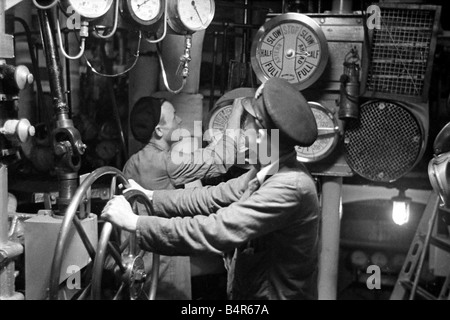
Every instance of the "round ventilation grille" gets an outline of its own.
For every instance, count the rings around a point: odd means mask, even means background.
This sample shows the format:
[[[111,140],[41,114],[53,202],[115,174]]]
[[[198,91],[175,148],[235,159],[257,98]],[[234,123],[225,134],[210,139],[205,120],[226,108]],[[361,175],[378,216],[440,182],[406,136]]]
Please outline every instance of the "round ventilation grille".
[[[397,103],[382,101],[369,101],[360,107],[360,120],[352,121],[347,124],[345,135],[345,149],[348,165],[359,175],[369,180],[377,182],[391,182],[398,179],[413,169],[420,159],[425,144],[424,139],[425,133],[419,121],[404,107]]]

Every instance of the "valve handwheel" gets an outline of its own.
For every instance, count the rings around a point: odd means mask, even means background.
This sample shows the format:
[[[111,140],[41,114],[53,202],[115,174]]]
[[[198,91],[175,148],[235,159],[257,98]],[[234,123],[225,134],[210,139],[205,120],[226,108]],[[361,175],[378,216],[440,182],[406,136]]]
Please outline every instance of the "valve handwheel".
[[[82,288],[76,295],[76,299],[85,299],[89,296],[93,299],[122,299],[126,297],[133,300],[143,297],[154,300],[156,294],[159,266],[159,255],[148,253],[144,253],[153,257],[151,284],[149,294],[143,292],[144,284],[148,278],[143,260],[144,252],[139,250],[134,233],[127,237],[120,235],[120,231],[108,222],[104,223],[96,251],[82,226],[76,213],[82,201],[86,198],[86,194],[95,181],[104,176],[113,176],[111,184],[111,196],[115,195],[116,183],[121,183],[125,188],[129,187],[128,181],[121,171],[112,167],[102,167],[92,172],[79,187],[66,211],[57,240],[50,278],[49,291],[49,300],[55,300],[59,298],[60,274],[64,250],[66,246],[69,232],[73,223],[91,259],[90,264],[84,269],[91,272],[91,282]],[[142,203],[147,214],[153,214],[153,208],[148,198],[141,191],[132,190],[123,194],[132,206],[135,213],[140,211],[137,204]],[[114,288],[113,295],[105,295],[102,291],[102,279],[104,275],[104,270],[113,271],[114,278],[113,285],[118,287]]]

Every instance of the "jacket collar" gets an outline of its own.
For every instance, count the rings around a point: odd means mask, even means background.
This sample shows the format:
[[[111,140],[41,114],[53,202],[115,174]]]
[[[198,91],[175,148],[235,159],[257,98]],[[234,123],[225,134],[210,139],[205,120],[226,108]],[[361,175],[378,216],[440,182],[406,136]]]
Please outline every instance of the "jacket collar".
[[[296,156],[296,151],[292,152],[284,155],[277,160],[273,162],[269,165],[261,169],[256,175],[257,179],[261,185],[267,178],[268,177],[273,175],[276,174],[282,165],[293,157],[295,158]]]

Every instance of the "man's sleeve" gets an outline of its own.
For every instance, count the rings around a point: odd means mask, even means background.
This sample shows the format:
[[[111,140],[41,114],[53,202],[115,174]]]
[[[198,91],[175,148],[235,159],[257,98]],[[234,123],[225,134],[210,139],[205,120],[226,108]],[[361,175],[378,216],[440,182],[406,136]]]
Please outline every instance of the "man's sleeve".
[[[200,188],[195,188],[172,190],[162,190],[154,191],[152,200],[155,211],[158,216],[168,217],[183,216],[208,215],[239,200],[246,189],[249,181],[256,176],[256,169],[252,169],[239,177],[220,184],[216,186],[208,186]]]
[[[206,216],[180,217],[170,219],[158,217],[139,217],[137,228],[137,233],[140,245],[145,250],[166,255],[191,255],[205,253],[221,253],[237,247],[248,241],[278,229],[282,226],[292,223],[292,216],[298,213],[300,205],[300,196],[295,184],[286,185],[286,183],[275,181],[254,193],[251,197],[244,201],[234,203],[227,207],[219,209],[217,213]],[[310,209],[314,211],[315,206]]]
[[[234,138],[224,135],[216,144],[211,144],[205,148],[198,149],[191,153],[185,153],[173,151],[168,154],[167,161],[167,172],[174,185],[182,185],[197,180],[205,178],[210,178],[225,174],[230,167],[235,164],[236,158],[237,148]]]

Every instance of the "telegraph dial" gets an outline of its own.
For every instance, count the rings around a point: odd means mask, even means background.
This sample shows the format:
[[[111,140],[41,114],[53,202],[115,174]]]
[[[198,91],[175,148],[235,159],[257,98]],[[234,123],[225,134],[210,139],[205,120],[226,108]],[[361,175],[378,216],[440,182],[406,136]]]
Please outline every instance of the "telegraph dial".
[[[252,44],[251,55],[251,62],[255,73],[259,80],[263,83],[270,78],[275,77],[283,78],[296,86],[300,90],[306,89],[316,82],[322,74],[327,65],[329,53],[327,41],[321,27],[312,19],[304,14],[294,13],[286,13],[273,18],[265,23],[258,31]]]
[[[310,147],[296,147],[297,155],[297,160],[301,162],[312,163],[317,162],[325,158],[333,152],[338,142],[340,131],[338,121],[332,112],[318,103],[314,102],[308,102],[309,106],[310,106],[316,120],[318,131],[318,136],[315,142]]]

